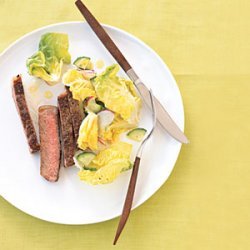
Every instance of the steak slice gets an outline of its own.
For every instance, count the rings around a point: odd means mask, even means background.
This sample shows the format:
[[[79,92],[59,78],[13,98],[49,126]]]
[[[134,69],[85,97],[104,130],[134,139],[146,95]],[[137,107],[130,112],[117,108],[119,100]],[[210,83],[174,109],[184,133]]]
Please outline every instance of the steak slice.
[[[68,96],[68,94],[69,93],[65,92],[58,96],[58,105],[60,117],[61,127],[61,132],[63,148],[64,164],[65,167],[68,167],[74,165],[74,161],[73,159],[75,150],[75,146],[73,130],[72,121],[69,105]]]
[[[41,149],[41,154],[40,173],[47,181],[53,182],[57,181],[59,177],[60,161],[60,145],[59,128],[59,124],[58,111],[57,107],[49,105],[44,105],[39,108],[39,129]]]
[[[17,76],[13,78],[12,87],[12,95],[16,105],[17,110],[21,120],[22,124],[27,140],[30,152],[33,153],[39,151],[40,147],[37,136],[35,130],[33,122],[30,115],[29,109],[26,102],[24,90],[21,76],[17,74]]]
[[[74,99],[73,98],[71,91],[66,87],[67,92],[68,96],[69,106],[72,120],[73,130],[74,134],[75,142],[77,142],[77,138],[78,139],[80,126],[84,117],[84,113],[82,112],[81,111],[79,101]]]

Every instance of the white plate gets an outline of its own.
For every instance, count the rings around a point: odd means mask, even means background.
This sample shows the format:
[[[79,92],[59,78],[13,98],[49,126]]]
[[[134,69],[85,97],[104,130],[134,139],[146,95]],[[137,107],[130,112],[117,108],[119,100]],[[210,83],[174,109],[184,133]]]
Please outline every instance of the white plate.
[[[95,223],[111,219],[120,216],[126,192],[131,171],[121,174],[118,179],[111,184],[95,186],[88,185],[78,179],[76,168],[61,168],[59,182],[50,184],[39,175],[39,154],[29,154],[27,145],[20,121],[11,95],[11,78],[20,73],[24,75],[25,92],[33,79],[26,74],[25,60],[36,51],[42,34],[48,32],[63,32],[69,34],[70,44],[70,51],[73,60],[78,56],[85,55],[89,56],[94,60],[103,59],[106,66],[115,62],[85,22],[67,22],[44,27],[26,35],[17,41],[0,55],[0,75],[1,79],[0,90],[0,115],[1,119],[0,128],[0,194],[14,206],[31,215],[47,221],[66,224],[82,224]],[[104,24],[106,30],[127,58],[138,74],[148,87],[152,88],[153,92],[157,96],[179,126],[183,131],[184,125],[184,114],[181,96],[176,83],[170,71],[158,55],[144,43],[133,36],[119,29]],[[173,168],[179,153],[181,145],[165,133],[161,128],[157,127],[152,139],[148,143],[144,151],[133,205],[133,209],[140,205],[156,192],[167,179]],[[62,89],[60,85],[52,89],[54,93],[59,93]],[[56,98],[46,101],[41,97],[40,103],[55,102]],[[48,87],[42,83],[40,91]]]

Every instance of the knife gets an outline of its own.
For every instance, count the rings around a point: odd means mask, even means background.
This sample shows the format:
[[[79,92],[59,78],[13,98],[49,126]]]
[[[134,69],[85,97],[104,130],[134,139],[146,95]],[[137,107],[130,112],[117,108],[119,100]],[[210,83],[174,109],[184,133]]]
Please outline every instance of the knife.
[[[148,107],[150,107],[150,99],[148,93],[148,89],[140,79],[134,70],[121,52],[110,37],[106,32],[101,25],[87,8],[82,2],[81,0],[77,0],[75,3],[81,13],[97,36],[101,41],[106,48],[126,73],[128,76],[134,83],[138,91],[145,101]],[[182,143],[187,143],[189,142],[187,138],[170,116],[166,110],[162,105],[157,98],[154,97],[154,101],[156,109],[157,115],[157,120],[162,126],[173,138]]]

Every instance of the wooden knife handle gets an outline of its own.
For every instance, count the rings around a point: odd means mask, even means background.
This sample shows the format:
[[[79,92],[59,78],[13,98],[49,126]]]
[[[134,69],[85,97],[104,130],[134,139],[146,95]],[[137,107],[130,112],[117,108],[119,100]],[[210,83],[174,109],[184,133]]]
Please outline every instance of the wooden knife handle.
[[[132,68],[131,67],[130,65],[119,49],[101,25],[87,8],[82,2],[81,0],[77,0],[75,3],[79,10],[82,14],[97,36],[100,39],[103,44],[115,59],[118,62],[125,72]]]
[[[137,179],[140,162],[140,158],[138,157],[136,157],[133,168],[132,174],[131,176],[129,185],[125,201],[122,213],[117,230],[115,238],[113,244],[115,245],[125,225],[130,214],[131,209],[133,201],[135,190]]]

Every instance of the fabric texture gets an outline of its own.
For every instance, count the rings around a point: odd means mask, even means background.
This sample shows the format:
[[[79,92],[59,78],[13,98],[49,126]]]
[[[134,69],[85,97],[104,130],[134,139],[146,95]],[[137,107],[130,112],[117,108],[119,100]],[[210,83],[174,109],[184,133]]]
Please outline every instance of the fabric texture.
[[[125,1],[119,0],[94,1],[86,0],[86,4],[101,22],[122,28],[140,38],[153,48],[163,59],[174,74],[182,94],[185,110],[185,131],[191,143],[182,147],[180,155],[170,178],[156,194],[133,212],[116,248],[123,250],[150,250],[154,249],[165,250],[243,250],[250,249],[250,212],[250,176],[249,172],[250,110],[250,20],[249,15],[250,1],[244,0],[129,0]],[[72,250],[83,249],[91,250],[114,249],[112,242],[117,227],[118,219],[92,225],[78,226],[58,225],[42,221],[25,214],[0,198],[0,250],[27,250],[68,249]],[[21,0],[0,0],[0,51],[4,50],[8,45],[26,33],[38,28],[52,23],[83,19],[71,0]]]

